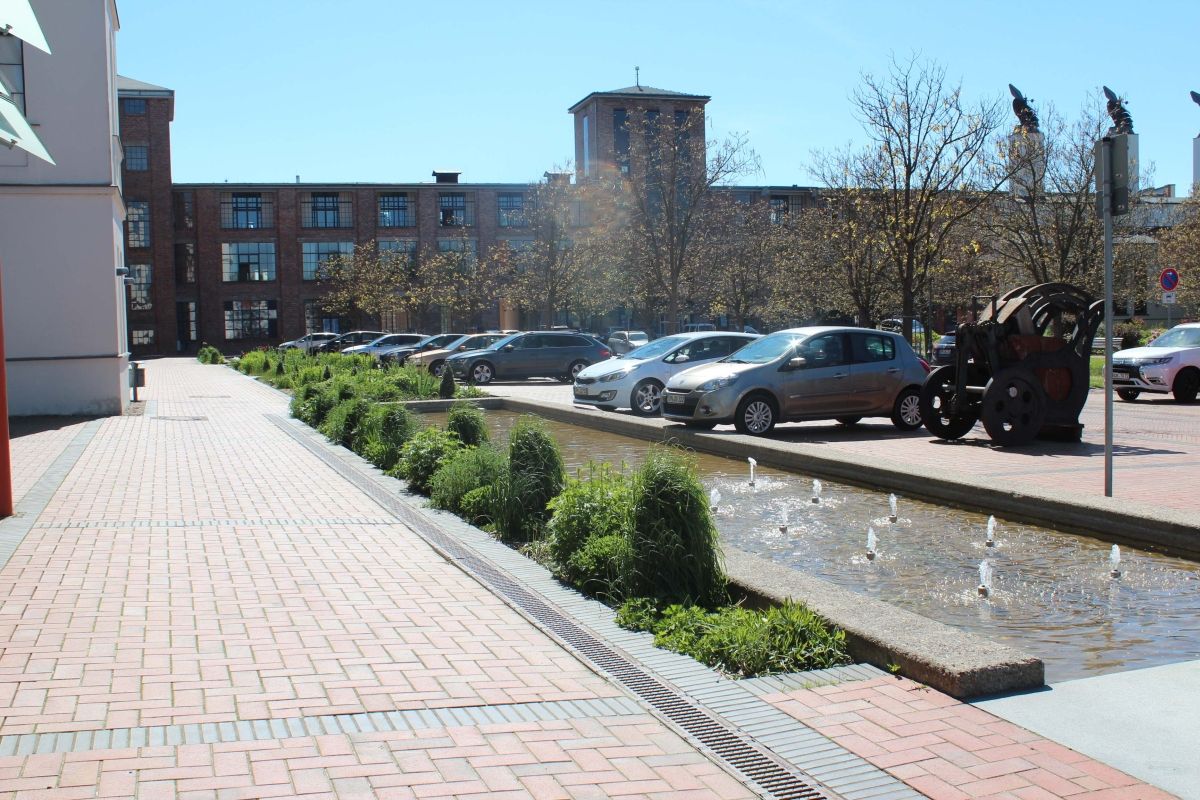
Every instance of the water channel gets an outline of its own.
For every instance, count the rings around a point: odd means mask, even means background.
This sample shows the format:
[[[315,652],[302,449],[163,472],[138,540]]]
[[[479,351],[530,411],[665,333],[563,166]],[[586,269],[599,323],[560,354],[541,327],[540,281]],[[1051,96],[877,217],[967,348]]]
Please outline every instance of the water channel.
[[[1110,543],[998,518],[992,547],[986,546],[988,517],[900,497],[896,522],[890,520],[888,494],[823,480],[819,503],[812,502],[813,478],[759,466],[751,487],[747,462],[693,453],[704,486],[721,494],[715,521],[727,544],[949,625],[1019,648],[1044,659],[1047,683],[1200,658],[1200,564],[1122,546],[1119,578],[1110,576]],[[645,441],[546,420],[571,474],[592,460],[636,468],[652,445]],[[503,443],[518,414],[505,411],[487,411],[493,441]],[[993,588],[985,599],[978,594],[980,561],[990,561]],[[866,557],[869,527],[876,534],[875,558]],[[443,426],[445,414],[428,414],[422,420]]]

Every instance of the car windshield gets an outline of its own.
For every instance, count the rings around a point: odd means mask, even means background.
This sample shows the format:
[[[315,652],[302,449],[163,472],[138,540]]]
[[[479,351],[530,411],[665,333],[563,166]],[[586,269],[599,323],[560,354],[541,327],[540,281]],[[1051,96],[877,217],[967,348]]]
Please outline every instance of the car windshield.
[[[1147,345],[1151,347],[1200,347],[1200,327],[1177,327],[1163,334]]]
[[[471,342],[475,348],[486,339],[473,335],[464,335],[443,346],[447,349],[453,350],[469,342]]]
[[[664,355],[690,340],[686,337],[678,336],[668,336],[636,348],[625,354],[623,358],[638,360],[645,360],[654,358]]]
[[[523,334],[518,333],[506,336],[495,342],[486,348],[489,350],[499,350],[506,345],[513,342],[516,339]]]
[[[638,341],[645,342],[649,340],[648,334],[640,331],[633,331],[628,333],[628,339],[631,341]]]
[[[806,338],[804,335],[791,332],[781,332],[766,336],[750,343],[722,361],[732,363],[747,363],[762,364],[771,362],[794,350],[796,346]]]

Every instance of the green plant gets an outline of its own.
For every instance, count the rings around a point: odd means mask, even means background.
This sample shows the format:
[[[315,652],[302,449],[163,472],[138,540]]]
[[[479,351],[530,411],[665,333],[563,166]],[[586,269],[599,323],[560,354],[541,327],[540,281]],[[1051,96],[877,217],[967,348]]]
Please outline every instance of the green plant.
[[[1119,338],[1120,341],[1120,349],[1127,349],[1139,346],[1146,331],[1144,321],[1136,317],[1123,322],[1114,324],[1113,328],[1114,334],[1114,346]]]
[[[413,414],[404,406],[396,404],[374,404],[359,424],[359,432],[357,444],[357,452],[377,467],[385,471],[393,469],[400,458],[402,446],[418,431],[419,425]]]
[[[506,470],[505,456],[501,452],[490,446],[464,448],[454,453],[444,460],[430,481],[430,495],[432,506],[463,515],[462,501],[465,495],[472,491],[495,483]]]
[[[617,611],[615,620],[618,625],[629,630],[643,632],[652,632],[661,618],[661,612],[652,599],[643,597],[634,597],[623,602]]]
[[[483,412],[473,404],[460,402],[453,405],[449,412],[446,425],[447,430],[455,434],[464,445],[473,447],[485,443],[489,440],[488,426]]]
[[[632,489],[630,479],[606,465],[590,465],[588,479],[568,479],[564,490],[548,503],[551,516],[546,528],[550,555],[558,566],[560,577],[574,586],[589,576],[575,572],[571,559],[591,537],[617,535],[628,537],[632,516]]]
[[[629,539],[624,534],[593,535],[587,538],[582,547],[573,553],[563,570],[574,577],[573,585],[584,593],[602,598],[609,603],[619,602],[626,594],[625,587],[631,553]]]
[[[527,416],[518,420],[511,430],[509,438],[509,467],[507,480],[497,482],[496,500],[504,503],[504,511],[494,504],[496,527],[502,538],[512,540],[527,540],[540,536],[548,514],[548,502],[562,491],[564,480],[563,462],[555,442],[536,418]]]
[[[215,347],[205,344],[197,351],[197,360],[203,364],[224,364],[224,357]]]
[[[444,460],[462,447],[458,439],[448,432],[431,426],[417,432],[401,447],[401,455],[396,467],[396,472],[407,480],[412,491],[422,494],[428,495],[430,491],[430,481]]]
[[[451,370],[448,367],[443,370],[439,386],[438,396],[444,399],[449,399],[454,398],[457,386]]]
[[[898,676],[902,669],[900,664],[896,663],[888,663],[887,668],[890,674]]]
[[[484,528],[490,525],[491,521],[489,501],[491,486],[481,486],[466,492],[459,501],[460,508],[459,513],[468,523]]]
[[[359,424],[369,411],[371,407],[367,401],[359,397],[351,397],[340,402],[332,407],[320,425],[319,430],[331,441],[353,449]]]
[[[721,565],[718,534],[709,509],[708,498],[692,464],[675,451],[667,448],[655,448],[635,475],[633,484],[632,567],[630,590],[632,594],[653,597],[665,603],[676,602],[694,603],[708,607],[719,605],[727,600],[726,579]]]

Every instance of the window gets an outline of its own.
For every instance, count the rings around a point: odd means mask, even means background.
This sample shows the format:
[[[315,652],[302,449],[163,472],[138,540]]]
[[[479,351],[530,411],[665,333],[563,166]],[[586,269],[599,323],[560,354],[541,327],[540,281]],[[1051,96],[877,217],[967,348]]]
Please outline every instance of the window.
[[[303,277],[306,280],[318,280],[321,265],[330,258],[336,256],[349,256],[353,254],[354,242],[302,242],[302,253]]]
[[[327,312],[321,307],[321,300],[304,300],[304,317],[306,334],[316,332],[327,332],[340,333],[348,327],[341,317]]]
[[[223,242],[222,246],[222,266],[223,282],[271,281],[275,279],[276,267],[275,242]]]
[[[806,358],[806,368],[816,368],[843,365],[849,362],[843,342],[843,334],[828,334],[807,340],[801,348],[800,355]]]
[[[854,361],[861,363],[869,363],[895,360],[895,343],[892,337],[883,335],[863,334],[853,334],[852,339],[854,350]]]
[[[613,110],[613,141],[615,160],[621,172],[627,174],[629,170],[630,140],[630,134],[628,124],[628,115],[626,109],[619,108]]]
[[[787,196],[777,195],[772,195],[769,200],[770,206],[770,218],[772,223],[781,223],[785,221],[787,216],[790,211],[790,201]]]
[[[125,160],[125,169],[129,171],[144,171],[148,170],[148,145],[143,145],[132,144],[124,146]]]
[[[176,229],[193,229],[195,224],[194,205],[194,196],[192,191],[181,191],[175,193],[173,197],[174,205],[175,225]]]
[[[317,228],[344,228],[352,226],[352,206],[349,196],[338,192],[311,192],[301,203],[302,227]]]
[[[198,341],[197,314],[197,303],[194,301],[176,302],[177,320],[177,334],[180,341],[176,344],[180,350],[186,349],[184,343]]]
[[[524,195],[520,193],[499,193],[498,198],[498,227],[525,227],[528,223],[524,213]]]
[[[415,223],[408,193],[383,193],[378,195],[377,201],[378,207],[378,227],[412,227]]]
[[[195,245],[191,243],[177,243],[174,248],[175,256],[176,284],[195,284],[196,277]]]
[[[262,338],[274,339],[277,335],[277,302],[273,300],[233,300],[224,302],[224,316],[225,336],[227,340]]]
[[[122,102],[124,111],[128,115],[146,115],[146,100],[143,98],[124,98]]]
[[[274,207],[273,197],[256,192],[223,192],[220,199],[221,217],[221,227],[227,229],[248,229],[269,228],[275,226],[273,217]]]
[[[11,96],[13,101],[22,114],[26,114],[23,59],[23,44],[20,38],[0,31],[0,81]]]
[[[585,177],[590,176],[590,122],[589,115],[584,115],[582,122],[582,141],[583,163],[583,173]]]
[[[151,266],[147,264],[129,264],[128,269],[128,275],[130,279],[130,309],[135,311],[152,309],[151,286]]]
[[[131,248],[141,248],[150,246],[150,204],[146,201],[128,201],[127,206],[126,224],[127,240],[127,246]]]
[[[133,329],[131,332],[131,344],[135,347],[139,347],[152,346],[155,341],[155,330],[151,329]]]
[[[464,254],[458,264],[459,271],[469,271],[475,266],[477,250],[477,243],[475,239],[455,238],[443,238],[438,240],[438,249],[440,253],[460,253]]]
[[[418,249],[418,241],[414,239],[378,239],[377,246],[380,253],[394,253],[406,255],[410,263],[415,261]]]
[[[473,197],[469,197],[466,193],[456,192],[441,192],[439,196],[439,224],[444,227],[467,226],[474,224],[474,216]]]

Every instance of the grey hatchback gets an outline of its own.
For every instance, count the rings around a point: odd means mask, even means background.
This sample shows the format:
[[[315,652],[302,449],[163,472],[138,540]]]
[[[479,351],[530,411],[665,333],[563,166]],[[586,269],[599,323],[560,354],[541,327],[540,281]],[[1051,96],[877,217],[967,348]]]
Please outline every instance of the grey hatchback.
[[[780,331],[750,343],[723,360],[680,372],[670,379],[662,396],[662,416],[692,427],[711,428],[719,423],[733,422],[740,432],[758,435],[767,434],[777,422],[830,419],[849,425],[867,416],[887,416],[902,431],[920,428],[919,396],[926,370],[904,338],[896,334],[872,329],[813,327]]]
[[[533,377],[550,377],[565,382],[571,382],[576,374],[591,364],[611,357],[611,351],[605,346],[589,336],[577,333],[541,331],[514,334],[498,341],[486,349],[450,355],[445,361],[455,378],[485,385],[495,379],[515,379]]]

